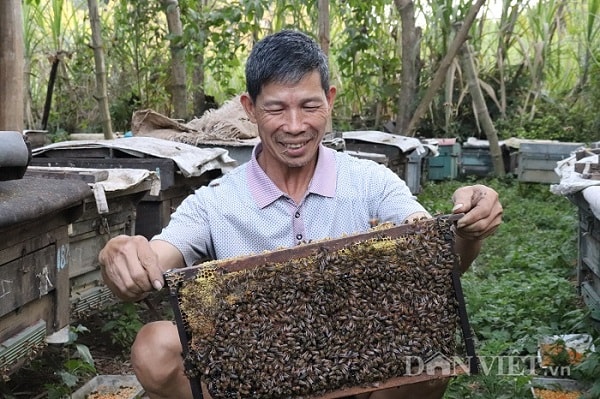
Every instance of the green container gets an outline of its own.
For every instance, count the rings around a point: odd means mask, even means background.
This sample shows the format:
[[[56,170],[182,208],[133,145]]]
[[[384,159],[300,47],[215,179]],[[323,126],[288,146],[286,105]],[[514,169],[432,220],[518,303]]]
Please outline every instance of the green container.
[[[428,160],[428,179],[436,181],[445,180],[449,180],[457,178],[458,174],[461,155],[461,145],[454,139],[440,139],[438,142],[438,149],[439,155],[436,157],[430,157]]]

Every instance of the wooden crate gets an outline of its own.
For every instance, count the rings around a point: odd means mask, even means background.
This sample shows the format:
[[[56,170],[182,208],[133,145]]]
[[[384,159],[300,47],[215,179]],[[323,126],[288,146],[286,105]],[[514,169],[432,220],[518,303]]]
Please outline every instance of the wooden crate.
[[[86,183],[79,181],[61,181],[27,177],[20,180],[0,182],[0,233],[3,239],[0,245],[0,337],[0,368],[3,375],[10,374],[30,358],[45,342],[45,337],[68,325],[70,318],[69,293],[69,268],[70,264],[68,226],[81,213],[83,200],[92,194]]]
[[[269,391],[275,397],[335,398],[459,374],[463,372],[477,372],[477,363],[470,363],[471,368],[442,370],[460,350],[462,344],[470,360],[476,358],[452,248],[451,221],[447,217],[414,224],[376,230],[352,236],[312,243],[252,256],[210,262],[193,267],[169,271],[165,275],[184,352],[185,362],[195,398],[202,398],[208,390],[214,399],[234,395],[261,397],[260,389]],[[418,358],[426,360],[426,371],[412,372],[414,364],[405,361]],[[465,341],[459,345],[456,340],[459,330]],[[282,392],[274,393],[275,386]]]
[[[519,181],[537,183],[558,183],[560,180],[554,170],[557,166],[557,162],[570,156],[572,151],[583,146],[583,143],[549,142],[545,141],[541,142],[530,142],[521,142],[517,157],[517,176]]]

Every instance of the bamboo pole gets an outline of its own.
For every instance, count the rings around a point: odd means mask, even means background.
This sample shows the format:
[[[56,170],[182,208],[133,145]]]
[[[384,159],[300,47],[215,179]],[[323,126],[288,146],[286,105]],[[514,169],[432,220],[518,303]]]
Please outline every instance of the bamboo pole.
[[[171,63],[171,75],[169,78],[169,91],[172,97],[173,107],[173,116],[178,119],[186,119],[188,115],[187,110],[187,95],[186,80],[185,57],[185,47],[181,42],[183,34],[183,28],[180,13],[179,3],[178,0],[161,0],[166,14],[169,33],[171,37],[170,41]]]
[[[97,0],[88,0],[88,4],[92,36],[92,46],[94,54],[96,77],[96,93],[95,98],[98,102],[100,110],[101,120],[105,139],[114,139],[109,109],[107,92],[106,71],[105,65],[102,39],[101,34],[101,26],[98,9]]]

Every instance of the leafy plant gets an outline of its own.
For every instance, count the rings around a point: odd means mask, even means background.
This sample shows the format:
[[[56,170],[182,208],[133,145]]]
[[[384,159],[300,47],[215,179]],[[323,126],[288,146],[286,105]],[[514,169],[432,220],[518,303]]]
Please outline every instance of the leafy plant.
[[[573,377],[577,378],[580,381],[590,384],[590,387],[583,397],[587,399],[592,399],[600,397],[600,381],[598,377],[600,374],[600,348],[599,350],[600,340],[595,343],[595,351],[589,353],[585,359],[578,365],[574,367],[573,373]]]
[[[139,314],[139,310],[136,304],[123,302],[115,305],[107,310],[106,317],[109,321],[102,327],[102,331],[110,333],[111,341],[112,343],[124,349],[129,349],[133,342],[137,333],[143,324]]]
[[[76,327],[71,327],[69,331],[69,339],[64,345],[66,359],[63,364],[63,368],[54,373],[60,377],[60,383],[46,384],[49,399],[60,399],[70,395],[81,380],[82,378],[86,378],[96,373],[96,370],[93,358],[88,347],[77,342],[79,334],[90,331],[81,324]]]

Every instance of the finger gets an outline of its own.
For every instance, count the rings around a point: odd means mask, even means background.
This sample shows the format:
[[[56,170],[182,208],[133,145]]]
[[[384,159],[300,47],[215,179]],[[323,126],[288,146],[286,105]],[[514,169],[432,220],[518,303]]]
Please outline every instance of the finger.
[[[472,240],[477,240],[484,239],[494,234],[498,228],[500,224],[500,219],[498,218],[491,221],[485,220],[481,220],[475,223],[461,228],[456,230],[457,234],[461,237]]]
[[[139,242],[132,241],[131,245],[134,248],[127,248],[124,254],[126,268],[123,269],[123,273],[121,273],[122,281],[127,291],[129,291],[133,294],[138,296],[153,289],[147,271],[142,265],[138,254],[140,249]]]
[[[145,270],[151,285],[154,289],[159,290],[163,287],[164,283],[163,272],[158,263],[158,257],[147,241],[146,240],[146,245],[141,245],[138,249],[137,255],[141,265]]]
[[[144,237],[119,236],[110,241],[104,250],[102,256],[108,278],[121,295],[128,298],[135,298],[147,292],[153,290],[147,273],[141,263],[138,256],[139,249],[149,245],[147,239]]]
[[[457,224],[457,234],[464,238],[477,239],[485,238],[495,233],[495,232],[502,222],[502,209],[498,202],[486,218],[474,218],[472,222],[468,223]],[[472,212],[476,212],[477,205],[468,215]]]
[[[474,186],[466,186],[458,188],[453,194],[452,199],[454,205],[452,211],[454,213],[466,213],[471,210],[472,206],[472,198],[475,190]]]
[[[497,207],[500,206],[497,193],[493,190],[484,186],[478,185],[470,187],[470,190],[466,190],[460,194],[462,195],[461,199],[467,203],[466,207],[469,210],[460,210],[466,212],[465,216],[458,221],[457,227],[462,228],[466,226],[477,222],[480,220],[487,220],[490,222],[496,218],[498,210]],[[470,191],[470,195],[468,199],[466,197],[468,191]]]

